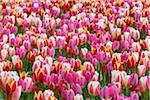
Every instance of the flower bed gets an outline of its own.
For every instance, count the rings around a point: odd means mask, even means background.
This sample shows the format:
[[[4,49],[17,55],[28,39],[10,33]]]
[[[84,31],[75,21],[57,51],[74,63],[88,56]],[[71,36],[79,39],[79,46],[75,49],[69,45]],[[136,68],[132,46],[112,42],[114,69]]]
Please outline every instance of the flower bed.
[[[90,99],[97,100],[146,100],[150,99],[150,0],[0,0],[0,99],[11,100],[58,100],[92,100]]]

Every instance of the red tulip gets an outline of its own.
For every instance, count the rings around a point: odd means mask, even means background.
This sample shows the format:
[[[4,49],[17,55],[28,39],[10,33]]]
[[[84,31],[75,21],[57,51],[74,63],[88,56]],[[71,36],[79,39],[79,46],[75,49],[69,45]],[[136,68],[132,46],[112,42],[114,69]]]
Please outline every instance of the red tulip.
[[[17,86],[17,82],[14,80],[10,78],[10,79],[7,80],[4,87],[5,91],[10,94],[14,92],[16,90]]]

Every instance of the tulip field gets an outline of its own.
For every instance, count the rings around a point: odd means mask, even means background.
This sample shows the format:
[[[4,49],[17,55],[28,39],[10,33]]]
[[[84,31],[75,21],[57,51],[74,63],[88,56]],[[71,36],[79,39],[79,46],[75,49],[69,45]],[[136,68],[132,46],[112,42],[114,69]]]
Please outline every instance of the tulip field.
[[[150,0],[0,0],[0,100],[150,100]]]

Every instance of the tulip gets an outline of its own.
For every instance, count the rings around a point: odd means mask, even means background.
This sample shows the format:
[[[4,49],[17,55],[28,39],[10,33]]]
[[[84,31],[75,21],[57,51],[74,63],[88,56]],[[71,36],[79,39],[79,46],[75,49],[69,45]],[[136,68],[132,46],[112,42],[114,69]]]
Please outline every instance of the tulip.
[[[37,92],[39,93],[35,92],[34,96],[34,100],[43,100],[44,98],[42,91]]]
[[[23,64],[24,63],[20,60],[19,60],[17,61],[16,61],[15,65],[15,69],[18,70],[22,70]]]
[[[80,85],[78,84],[74,84],[72,88],[73,88],[74,92],[77,94],[82,94],[82,89]]]
[[[10,56],[11,56],[15,55],[15,51],[16,52],[14,47],[9,47],[8,51]]]
[[[34,62],[35,61],[36,53],[35,53],[31,51],[30,51],[27,56],[28,56],[28,60],[31,62]]]
[[[74,96],[74,100],[84,100],[82,95],[81,94],[77,94]]]
[[[34,74],[35,76],[35,80],[38,81],[42,82],[43,80],[43,74],[44,74],[42,70],[43,69],[37,68],[36,67]]]
[[[44,100],[50,100],[48,99],[52,100],[50,99],[53,95],[54,97],[54,92],[51,90],[46,90],[43,92],[44,98]]]
[[[4,49],[2,49],[1,52],[1,56],[2,60],[6,60],[8,57],[8,51]]]
[[[138,85],[138,75],[136,74],[131,74],[130,77],[129,82],[128,80],[129,84],[128,82],[129,88],[133,89],[134,88]]]
[[[12,70],[12,63],[11,62],[7,60],[7,61],[4,62],[3,70],[9,71]]]
[[[90,95],[94,96],[98,95],[98,94],[100,90],[100,83],[97,81],[90,81],[88,84],[88,91]]]
[[[74,91],[71,89],[69,90],[65,90],[64,93],[64,99],[67,100],[73,100],[75,95]]]
[[[21,86],[18,86],[14,92],[13,92],[11,96],[11,100],[19,100],[19,99],[21,95],[21,88],[22,90]]]
[[[141,77],[139,81],[140,92],[143,92],[148,90],[147,86],[146,86],[148,81],[148,77],[144,76],[145,77]]]
[[[135,100],[139,100],[139,97],[137,93],[135,92],[131,92],[130,95],[130,99],[133,100],[134,99]]]
[[[44,40],[40,38],[37,40],[37,45],[38,49],[42,48],[44,45]]]
[[[120,71],[116,70],[112,70],[114,71],[111,71],[111,82],[121,82],[121,78]]]
[[[112,50],[114,51],[118,49],[119,49],[119,41],[114,41],[112,45]]]
[[[4,88],[7,94],[8,93],[9,94],[10,92],[10,94],[14,92],[16,90],[17,86],[17,82],[14,80],[10,78],[10,79],[7,80],[5,85]]]
[[[146,66],[144,65],[138,65],[138,71],[137,72],[139,76],[145,76],[146,70]]]

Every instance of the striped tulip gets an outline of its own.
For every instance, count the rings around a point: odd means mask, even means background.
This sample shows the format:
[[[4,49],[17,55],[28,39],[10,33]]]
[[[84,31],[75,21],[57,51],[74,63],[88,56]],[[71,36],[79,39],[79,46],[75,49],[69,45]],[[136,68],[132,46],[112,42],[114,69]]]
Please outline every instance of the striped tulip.
[[[138,65],[138,69],[137,72],[139,76],[145,76],[146,70],[146,66],[144,65]]]
[[[88,91],[90,95],[95,96],[99,94],[100,92],[100,83],[97,81],[90,81],[88,84]]]
[[[74,100],[84,100],[82,95],[81,94],[77,94],[74,96]]]
[[[38,91],[38,94],[36,91],[34,94],[34,100],[43,100],[44,99],[44,95],[43,95],[42,91]]]
[[[14,92],[13,92],[11,96],[11,100],[19,100],[20,96],[21,96],[21,92],[22,88],[21,86],[18,86]]]
[[[17,82],[14,80],[10,78],[10,79],[7,80],[5,84],[4,88],[6,92],[6,93],[10,94],[14,92],[16,90],[17,86]]]
[[[2,49],[1,52],[1,56],[2,60],[6,60],[8,57],[8,51],[4,49]]]
[[[18,70],[22,70],[23,64],[22,60],[18,60],[17,62],[16,60],[15,69]]]

